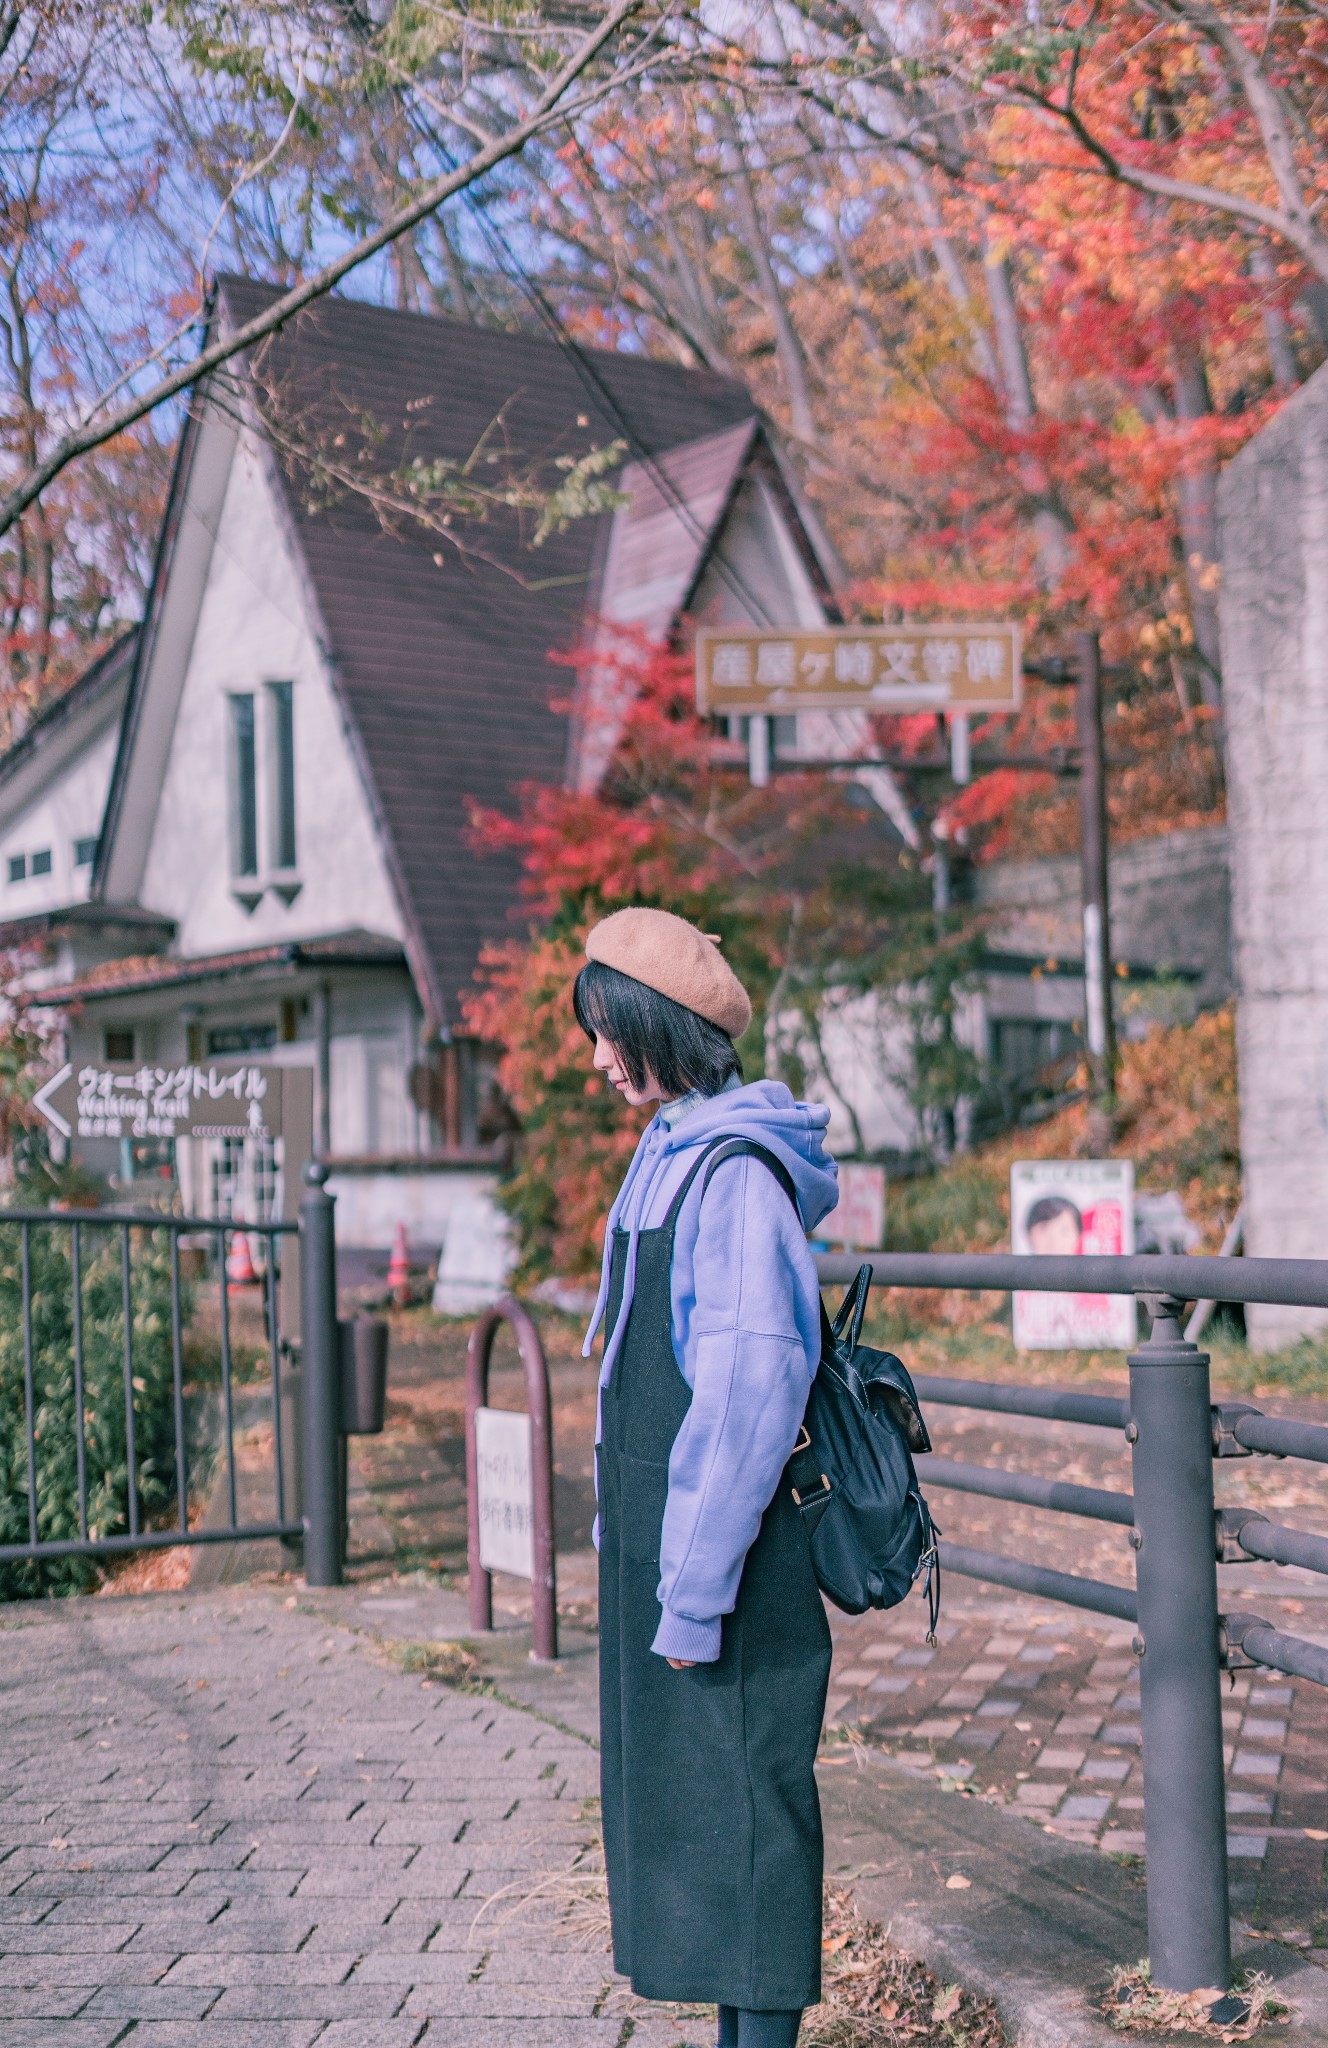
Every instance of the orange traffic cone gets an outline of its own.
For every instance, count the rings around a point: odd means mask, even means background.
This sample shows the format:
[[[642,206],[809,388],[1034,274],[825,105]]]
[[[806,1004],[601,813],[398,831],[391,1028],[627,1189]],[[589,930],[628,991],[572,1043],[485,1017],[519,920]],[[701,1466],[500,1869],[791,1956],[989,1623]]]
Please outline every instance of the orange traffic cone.
[[[238,1230],[232,1235],[231,1249],[227,1262],[227,1276],[229,1284],[232,1288],[258,1284],[258,1276],[253,1263],[247,1234]]]
[[[389,1294],[398,1306],[407,1306],[410,1299],[410,1267],[405,1223],[401,1222],[397,1227],[392,1247],[387,1275]]]

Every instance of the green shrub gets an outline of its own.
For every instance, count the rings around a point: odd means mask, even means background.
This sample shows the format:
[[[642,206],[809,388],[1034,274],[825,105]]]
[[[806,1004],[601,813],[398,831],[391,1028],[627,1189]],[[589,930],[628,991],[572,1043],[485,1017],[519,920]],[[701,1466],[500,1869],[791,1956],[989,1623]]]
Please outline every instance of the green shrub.
[[[40,1542],[79,1538],[71,1232],[64,1218],[50,1225],[33,1223],[29,1231],[37,1531]],[[79,1217],[88,1535],[97,1539],[127,1532],[129,1485],[124,1377],[124,1322],[120,1233]],[[176,1507],[176,1472],[169,1234],[137,1227],[132,1231],[130,1300],[136,1483],[140,1529],[171,1520]],[[29,1509],[21,1225],[0,1216],[0,1544],[29,1541]],[[95,1581],[98,1569],[89,1558],[0,1564],[0,1599],[82,1591]],[[190,1302],[182,1289],[182,1316],[187,1320]]]

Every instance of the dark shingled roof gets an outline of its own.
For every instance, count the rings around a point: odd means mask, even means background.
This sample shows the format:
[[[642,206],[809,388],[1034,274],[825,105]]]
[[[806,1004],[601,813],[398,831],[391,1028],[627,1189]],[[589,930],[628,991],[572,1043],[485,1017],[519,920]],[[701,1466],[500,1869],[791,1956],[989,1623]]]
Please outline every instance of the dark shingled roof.
[[[355,930],[300,942],[274,942],[264,946],[188,958],[158,954],[143,954],[116,958],[96,964],[71,983],[42,988],[33,999],[38,1005],[51,1008],[215,979],[234,980],[245,975],[262,976],[268,969],[295,970],[304,967],[350,966],[366,968],[404,967],[403,949],[396,941],[375,933]]]
[[[109,692],[128,683],[137,644],[137,626],[121,633],[115,642],[92,661],[67,689],[39,714],[0,759],[0,790],[25,766],[57,742],[70,723]]]
[[[567,721],[549,702],[570,692],[572,677],[548,655],[576,644],[594,599],[608,518],[582,518],[532,552],[512,515],[459,529],[467,553],[439,552],[440,538],[422,529],[386,534],[370,505],[354,495],[322,503],[288,462],[286,495],[326,629],[349,720],[416,942],[412,954],[434,983],[423,995],[451,1022],[483,942],[510,932],[517,873],[510,856],[477,855],[466,840],[469,802],[509,810],[523,780],[561,781],[567,753]],[[503,333],[332,297],[302,312],[259,356],[258,377],[307,444],[345,433],[344,457],[366,444],[364,422],[384,435],[374,457],[380,473],[401,458],[466,457],[501,415],[500,439],[516,466],[627,439],[632,457],[653,456],[756,417],[751,397],[741,385],[714,375],[622,354],[571,350],[536,336]],[[239,325],[275,295],[248,281],[226,277],[221,286],[222,316]]]

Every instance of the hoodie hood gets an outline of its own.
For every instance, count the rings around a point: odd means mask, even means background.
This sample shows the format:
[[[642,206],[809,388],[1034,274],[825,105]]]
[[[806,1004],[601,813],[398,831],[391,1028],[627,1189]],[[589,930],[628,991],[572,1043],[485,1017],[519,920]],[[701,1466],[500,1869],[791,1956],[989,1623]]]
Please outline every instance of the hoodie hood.
[[[658,1113],[646,1127],[607,1221],[600,1287],[582,1353],[588,1357],[607,1305],[614,1230],[625,1227],[629,1235],[622,1308],[606,1346],[600,1378],[606,1384],[626,1323],[634,1288],[637,1241],[640,1231],[662,1224],[674,1192],[701,1150],[722,1136],[752,1139],[767,1147],[787,1169],[793,1181],[803,1228],[809,1233],[838,1200],[836,1168],[822,1144],[830,1113],[824,1105],[798,1101],[783,1082],[763,1079],[706,1099],[671,1130]]]
[[[706,1146],[721,1135],[747,1137],[766,1145],[784,1164],[793,1178],[804,1228],[809,1232],[836,1204],[838,1197],[836,1167],[824,1150],[823,1140],[831,1114],[826,1106],[797,1100],[783,1082],[763,1079],[707,1099],[671,1131],[656,1117],[667,1137],[660,1158]]]

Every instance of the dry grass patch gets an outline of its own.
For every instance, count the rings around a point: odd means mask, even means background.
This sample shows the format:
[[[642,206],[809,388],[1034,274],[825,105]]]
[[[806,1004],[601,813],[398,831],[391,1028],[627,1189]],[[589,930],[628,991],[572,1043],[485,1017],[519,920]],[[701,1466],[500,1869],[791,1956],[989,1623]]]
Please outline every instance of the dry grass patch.
[[[458,1641],[433,1640],[387,1645],[388,1656],[403,1672],[420,1677],[425,1682],[445,1685],[459,1691],[490,1691],[480,1676],[480,1661]]]
[[[1290,2024],[1289,2006],[1276,1994],[1270,1977],[1254,1971],[1240,1977],[1230,1995],[1210,1987],[1183,1994],[1154,1986],[1146,1958],[1132,1969],[1117,1968],[1104,2007],[1109,2023],[1119,2031],[1154,2034],[1188,2035],[1226,2043],[1248,2040],[1268,2023]]]
[[[937,1979],[925,1966],[896,1947],[884,1929],[861,1916],[850,1890],[828,1884],[825,1889],[822,2003],[806,2013],[798,2048],[912,2048],[1005,2048],[1005,2039],[994,2002]]]

